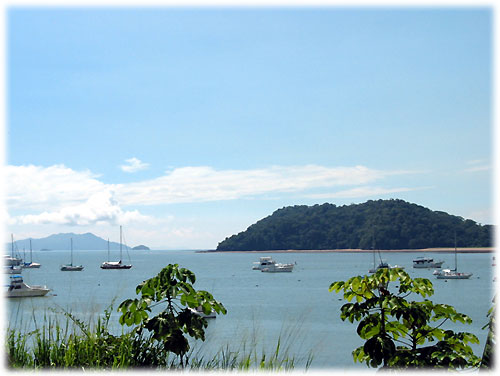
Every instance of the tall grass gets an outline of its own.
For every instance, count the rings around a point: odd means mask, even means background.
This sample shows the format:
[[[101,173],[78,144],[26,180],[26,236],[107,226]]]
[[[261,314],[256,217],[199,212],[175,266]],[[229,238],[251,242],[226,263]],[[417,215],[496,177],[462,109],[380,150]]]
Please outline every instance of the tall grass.
[[[113,307],[109,307],[92,325],[92,318],[85,323],[69,312],[63,311],[64,322],[60,324],[60,320],[45,314],[42,325],[35,322],[35,329],[28,332],[15,327],[7,329],[5,340],[6,344],[7,366],[14,369],[96,369],[100,370],[113,369],[148,368],[173,370],[184,369],[199,371],[204,370],[291,370],[295,368],[297,358],[290,354],[288,342],[293,338],[289,335],[279,336],[273,352],[258,351],[256,343],[247,344],[243,339],[235,350],[228,345],[223,346],[215,355],[208,357],[199,354],[194,346],[188,355],[188,363],[183,364],[176,355],[166,351],[162,343],[152,339],[151,335],[145,332],[123,331],[118,335],[110,334],[109,321]],[[300,359],[306,370],[310,367],[313,359],[312,354],[308,354],[306,359]]]

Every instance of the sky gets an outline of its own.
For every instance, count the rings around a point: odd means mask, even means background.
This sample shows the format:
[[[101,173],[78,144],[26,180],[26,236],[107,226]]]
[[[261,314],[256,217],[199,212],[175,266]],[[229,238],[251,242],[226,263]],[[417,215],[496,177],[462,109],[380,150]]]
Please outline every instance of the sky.
[[[18,239],[44,237],[58,232],[90,233],[117,242],[122,224],[128,245],[144,244],[154,249],[214,249],[219,242],[285,206],[330,203],[340,206],[381,199],[399,199],[485,224],[495,224],[493,201],[493,8],[483,7],[282,7],[76,7],[12,6],[6,10],[6,111],[4,176],[6,232]]]

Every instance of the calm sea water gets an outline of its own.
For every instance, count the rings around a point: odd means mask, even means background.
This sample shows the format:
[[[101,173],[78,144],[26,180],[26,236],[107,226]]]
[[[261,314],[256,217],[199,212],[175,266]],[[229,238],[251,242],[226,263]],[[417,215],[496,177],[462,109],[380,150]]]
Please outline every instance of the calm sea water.
[[[364,274],[373,264],[373,255],[369,253],[318,253],[314,254],[296,253],[287,254],[279,253],[199,253],[192,251],[128,251],[133,268],[128,270],[100,270],[100,264],[107,259],[107,251],[74,251],[74,264],[83,264],[86,268],[81,272],[61,272],[59,265],[70,262],[70,251],[33,251],[33,260],[42,264],[40,269],[25,269],[22,274],[27,284],[44,284],[53,290],[45,297],[16,299],[9,299],[6,307],[9,324],[27,330],[33,328],[35,318],[39,326],[45,316],[58,316],[51,309],[65,309],[83,319],[88,319],[102,313],[115,300],[115,309],[111,320],[116,324],[119,316],[116,309],[120,302],[128,298],[135,298],[135,287],[143,281],[154,276],[168,263],[176,263],[193,271],[197,278],[195,288],[207,290],[228,309],[228,314],[209,321],[205,343],[197,342],[196,351],[207,356],[228,345],[231,349],[243,351],[243,343],[248,349],[257,343],[258,355],[262,351],[272,354],[280,337],[282,350],[288,348],[289,355],[294,355],[299,364],[311,351],[314,357],[312,368],[366,369],[366,366],[354,363],[350,352],[364,342],[356,335],[356,325],[339,320],[340,308],[344,303],[340,295],[328,292],[329,285],[333,282]],[[459,270],[475,273],[470,280],[436,280],[430,269],[412,269],[412,259],[425,254],[396,252],[383,255],[389,263],[405,266],[411,277],[427,277],[434,283],[435,293],[430,299],[435,302],[450,304],[473,319],[471,326],[455,326],[458,330],[472,332],[480,338],[481,345],[474,347],[476,354],[481,356],[488,331],[480,329],[488,322],[486,314],[491,305],[494,292],[492,254],[458,254]],[[297,262],[293,273],[267,273],[251,270],[252,262],[265,255],[270,255],[279,262]],[[445,266],[454,267],[454,253],[432,254],[435,259],[445,259]]]

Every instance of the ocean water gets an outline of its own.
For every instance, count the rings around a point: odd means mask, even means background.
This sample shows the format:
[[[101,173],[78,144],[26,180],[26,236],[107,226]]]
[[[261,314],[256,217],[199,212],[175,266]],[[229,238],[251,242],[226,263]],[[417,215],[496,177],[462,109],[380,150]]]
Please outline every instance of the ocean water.
[[[94,318],[115,302],[111,320],[114,330],[119,331],[117,307],[124,299],[136,297],[135,288],[141,282],[156,275],[166,264],[175,263],[194,272],[197,278],[194,288],[210,291],[227,309],[228,313],[208,322],[205,342],[197,341],[194,345],[196,354],[208,357],[225,347],[242,352],[257,348],[258,352],[272,353],[280,339],[281,352],[287,350],[290,355],[295,357],[298,369],[304,363],[309,352],[313,355],[312,369],[366,369],[366,365],[353,363],[351,351],[364,343],[356,334],[356,324],[340,321],[340,307],[345,303],[340,294],[328,293],[328,287],[333,282],[364,274],[373,266],[373,255],[369,253],[200,253],[193,251],[129,251],[130,261],[134,266],[128,270],[102,270],[99,265],[107,259],[107,251],[74,250],[74,264],[82,264],[86,268],[80,272],[61,272],[59,265],[70,262],[69,251],[33,251],[33,260],[42,264],[41,269],[25,269],[22,274],[26,283],[47,285],[52,290],[46,297],[14,299],[7,299],[6,312],[9,325],[31,330],[42,322],[44,317],[58,316],[64,322],[59,310],[66,310],[84,320]],[[481,344],[473,347],[476,354],[481,356],[487,334],[482,328],[488,321],[486,314],[491,305],[494,292],[492,254],[458,254],[459,270],[474,273],[470,280],[437,280],[430,269],[412,269],[412,260],[423,253],[390,252],[382,255],[389,263],[404,266],[411,276],[428,278],[434,283],[435,293],[430,299],[435,302],[450,304],[473,319],[473,325],[447,325],[457,330],[472,332],[479,337]],[[292,273],[265,273],[251,269],[253,262],[263,255],[271,256],[279,262],[297,262]],[[426,254],[445,261],[444,266],[454,267],[454,253]]]

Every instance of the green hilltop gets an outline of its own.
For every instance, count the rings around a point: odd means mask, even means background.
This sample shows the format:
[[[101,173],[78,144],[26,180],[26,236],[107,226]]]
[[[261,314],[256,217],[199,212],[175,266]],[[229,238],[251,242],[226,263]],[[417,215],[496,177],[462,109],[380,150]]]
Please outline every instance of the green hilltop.
[[[389,200],[370,200],[365,203],[340,206],[327,203],[320,205],[308,206],[304,205],[285,207],[276,211],[271,215],[253,224],[245,231],[227,238],[218,244],[216,251],[286,250],[291,249],[297,250],[352,249],[416,249],[442,247],[454,247],[456,234],[457,247],[492,247],[493,225],[480,225],[474,221],[440,211],[433,211],[422,206],[397,199]]]

